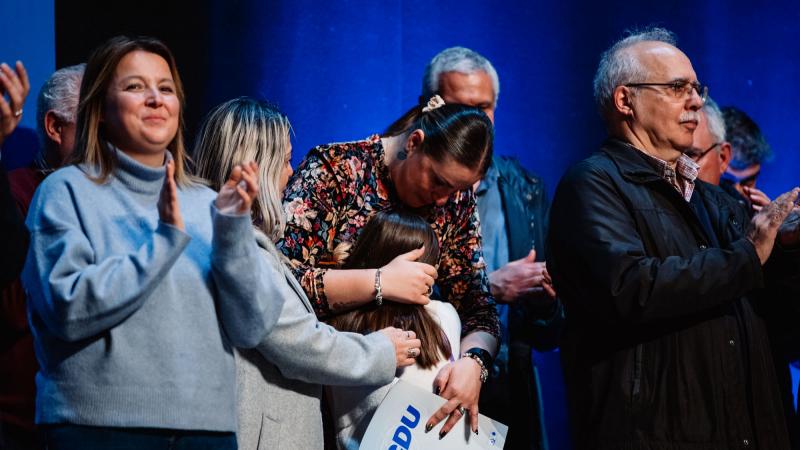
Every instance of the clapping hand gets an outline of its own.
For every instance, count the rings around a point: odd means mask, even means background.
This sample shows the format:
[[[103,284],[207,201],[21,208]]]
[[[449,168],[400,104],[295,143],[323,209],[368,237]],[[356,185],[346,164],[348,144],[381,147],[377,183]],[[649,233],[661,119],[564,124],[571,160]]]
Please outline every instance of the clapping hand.
[[[186,231],[180,210],[177,192],[177,185],[175,179],[175,164],[173,160],[169,160],[166,165],[166,171],[163,186],[159,197],[158,206],[159,218],[161,222],[174,226],[182,231]]]
[[[794,189],[781,195],[775,200],[764,207],[753,217],[748,235],[748,239],[752,242],[755,248],[762,265],[766,262],[772,251],[779,229],[782,229],[782,235],[787,228],[783,225],[788,216],[796,210],[795,203],[800,193],[800,188],[794,188]]]
[[[753,211],[756,212],[760,211],[764,207],[768,205],[771,201],[769,197],[765,193],[758,189],[754,187],[742,186],[742,189],[750,201]]]
[[[14,130],[21,120],[23,111],[23,105],[30,90],[30,85],[27,73],[22,63],[17,60],[15,72],[5,63],[0,64],[0,145]],[[5,98],[6,94],[8,97],[8,102]]]
[[[258,165],[254,162],[249,162],[234,167],[227,182],[221,188],[216,200],[216,207],[222,214],[237,215],[244,214],[250,211],[259,191],[258,172]]]

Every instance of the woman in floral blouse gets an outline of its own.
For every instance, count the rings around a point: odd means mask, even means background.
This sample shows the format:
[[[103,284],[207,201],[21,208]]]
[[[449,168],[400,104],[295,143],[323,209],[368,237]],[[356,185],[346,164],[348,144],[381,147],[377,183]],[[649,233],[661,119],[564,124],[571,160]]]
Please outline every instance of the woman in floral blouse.
[[[446,105],[437,95],[424,107],[417,105],[400,118],[381,136],[375,135],[365,140],[319,146],[312,149],[290,179],[284,197],[284,207],[288,215],[285,236],[277,245],[291,261],[294,273],[312,301],[318,316],[322,318],[383,299],[404,303],[427,304],[432,285],[436,282],[441,298],[453,304],[462,321],[462,349],[470,349],[459,359],[440,370],[436,383],[438,393],[449,400],[426,424],[427,431],[450,415],[439,434],[446,434],[461,416],[469,413],[472,431],[477,432],[480,386],[497,345],[499,325],[482,257],[475,201],[471,186],[483,176],[492,158],[493,127],[487,116],[479,109],[455,104]],[[334,249],[342,242],[353,242],[372,214],[395,206],[412,208],[429,221],[442,247],[438,268],[416,261],[424,252],[420,249],[399,256],[380,269],[335,270]]]

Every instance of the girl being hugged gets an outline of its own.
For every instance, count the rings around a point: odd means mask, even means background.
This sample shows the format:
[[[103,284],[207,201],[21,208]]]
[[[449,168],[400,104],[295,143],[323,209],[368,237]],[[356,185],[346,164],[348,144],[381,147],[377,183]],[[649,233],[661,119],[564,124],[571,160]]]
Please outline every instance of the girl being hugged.
[[[480,109],[456,104],[446,104],[436,95],[427,104],[414,107],[392,124],[382,136],[375,135],[366,140],[318,146],[311,150],[289,181],[284,198],[284,207],[288,215],[286,234],[277,246],[291,260],[294,273],[311,300],[318,316],[324,318],[384,299],[410,304],[427,304],[429,291],[435,282],[440,297],[455,307],[462,323],[461,354],[439,371],[435,387],[449,401],[426,422],[428,430],[449,416],[439,433],[446,434],[457,421],[468,414],[472,431],[477,431],[480,388],[491,366],[499,332],[499,323],[482,257],[476,203],[471,187],[483,176],[492,159],[493,125]],[[440,245],[441,254],[438,268],[416,260],[424,253],[418,248],[397,257],[378,269],[342,269],[336,267],[334,249],[343,242],[354,242],[369,219],[377,212],[391,208],[412,208],[431,225]]]
[[[331,317],[327,322],[339,330],[361,333],[367,333],[386,327],[396,327],[415,332],[422,345],[415,356],[416,364],[398,370],[398,378],[430,391],[437,391],[434,382],[437,373],[459,354],[461,327],[458,315],[451,304],[433,299],[425,305],[401,303],[385,299],[380,306],[374,303]],[[339,259],[344,259],[341,269],[376,269],[385,266],[397,256],[416,250],[422,250],[422,254],[416,261],[434,266],[439,264],[439,247],[436,235],[428,223],[421,216],[402,210],[387,210],[375,214],[366,225],[351,251],[346,252],[347,245],[342,243],[335,253]],[[391,384],[380,387],[368,387],[352,388],[328,387],[328,394],[339,448],[357,448],[376,408],[386,395]]]
[[[279,295],[267,278],[273,275],[260,257],[251,225],[250,207],[259,190],[254,162],[235,167],[218,194],[187,176],[182,132],[184,93],[172,54],[164,44],[152,38],[114,37],[95,50],[88,60],[80,94],[75,150],[68,165],[49,176],[36,191],[27,220],[32,240],[22,280],[29,294],[29,313],[40,370],[37,376],[36,420],[42,427],[48,449],[142,448],[236,449],[236,394],[233,346],[254,347],[273,328],[282,306]]]

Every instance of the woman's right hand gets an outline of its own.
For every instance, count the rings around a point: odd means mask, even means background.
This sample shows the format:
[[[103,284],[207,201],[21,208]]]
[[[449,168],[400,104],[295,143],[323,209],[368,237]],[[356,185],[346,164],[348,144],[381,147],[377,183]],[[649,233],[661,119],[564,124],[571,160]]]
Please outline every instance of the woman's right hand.
[[[424,254],[424,247],[399,255],[381,269],[381,285],[384,298],[401,303],[426,305],[429,301],[429,290],[433,285],[437,276],[437,269],[430,265],[416,261]]]
[[[158,203],[159,220],[170,225],[174,226],[182,231],[186,231],[180,210],[177,193],[177,185],[174,177],[175,173],[175,164],[173,160],[167,162],[165,177]]]
[[[396,361],[397,367],[402,367],[412,365],[416,362],[415,358],[419,355],[420,351],[421,341],[417,339],[414,332],[399,329],[392,327],[382,329],[378,331],[384,334],[392,343],[395,349]]]

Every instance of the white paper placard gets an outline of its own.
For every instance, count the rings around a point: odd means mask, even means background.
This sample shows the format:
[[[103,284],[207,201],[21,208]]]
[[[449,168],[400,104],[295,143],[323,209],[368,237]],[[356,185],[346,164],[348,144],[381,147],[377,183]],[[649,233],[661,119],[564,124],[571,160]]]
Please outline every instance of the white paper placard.
[[[429,432],[425,434],[425,423],[447,400],[409,383],[399,380],[391,389],[376,411],[361,442],[361,449],[402,450],[433,449],[449,450],[462,449],[479,449],[490,450],[503,449],[508,427],[483,415],[479,415],[479,435],[472,433],[466,421],[461,419],[443,439],[439,440],[439,433],[446,420],[441,422]]]

